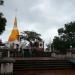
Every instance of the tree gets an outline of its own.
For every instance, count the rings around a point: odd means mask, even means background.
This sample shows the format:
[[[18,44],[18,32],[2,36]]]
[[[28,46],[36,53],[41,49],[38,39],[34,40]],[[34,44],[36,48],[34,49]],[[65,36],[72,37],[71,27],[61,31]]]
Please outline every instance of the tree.
[[[67,49],[74,48],[75,48],[75,21],[65,24],[63,28],[59,28],[58,31],[58,36],[56,36],[54,37],[51,47],[52,45],[52,49],[57,50],[61,52],[67,52]]]
[[[6,19],[2,13],[0,13],[0,34],[2,34],[5,29],[6,23]],[[2,0],[0,0],[0,5],[3,5],[4,1]]]
[[[2,0],[0,0],[0,5],[3,5],[4,1]]]
[[[75,21],[73,22],[71,22],[67,24],[65,24],[64,28],[62,28],[58,29],[58,31],[60,38],[64,40],[67,44],[68,45],[67,48],[70,48],[72,45],[72,48],[75,48]]]
[[[68,45],[62,38],[55,36],[57,37],[54,37],[52,45],[52,49],[55,51],[57,51],[61,53],[65,53],[66,52],[67,46]]]
[[[42,41],[41,36],[40,38],[41,35],[33,31],[23,31],[21,36],[20,34],[20,42],[21,40],[25,40],[29,41],[31,49],[30,47],[29,52],[30,56],[32,56],[32,52],[36,50],[33,49],[33,47],[38,47],[39,46],[39,42],[38,42],[39,41]],[[39,40],[37,42],[36,41],[36,40]]]
[[[6,19],[4,18],[2,13],[0,13],[0,34],[2,34],[5,29],[6,23]]]
[[[20,35],[21,39],[29,40],[27,41],[31,42],[37,40],[42,41],[41,36],[40,38],[41,35],[33,31],[23,31],[21,37]]]
[[[40,36],[41,36],[41,35],[33,31],[23,31],[21,36],[20,34],[20,42],[21,40],[28,41],[29,41],[30,45],[32,48],[37,47],[39,47],[39,42],[42,42],[43,41]]]

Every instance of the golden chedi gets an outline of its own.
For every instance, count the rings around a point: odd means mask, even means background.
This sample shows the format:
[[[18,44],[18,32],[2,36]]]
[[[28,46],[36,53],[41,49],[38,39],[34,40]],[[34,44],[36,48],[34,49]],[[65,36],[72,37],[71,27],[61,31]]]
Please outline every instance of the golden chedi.
[[[14,25],[11,33],[9,37],[8,42],[12,42],[16,40],[19,40],[19,31],[17,25],[17,18],[15,17]]]

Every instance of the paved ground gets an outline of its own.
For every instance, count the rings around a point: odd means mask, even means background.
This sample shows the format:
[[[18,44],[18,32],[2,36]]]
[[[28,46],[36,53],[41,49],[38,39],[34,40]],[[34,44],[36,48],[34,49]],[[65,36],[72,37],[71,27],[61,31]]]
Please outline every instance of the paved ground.
[[[75,75],[75,70],[73,69],[65,69],[59,70],[55,69],[57,70],[32,70],[20,71],[16,71],[16,75]]]

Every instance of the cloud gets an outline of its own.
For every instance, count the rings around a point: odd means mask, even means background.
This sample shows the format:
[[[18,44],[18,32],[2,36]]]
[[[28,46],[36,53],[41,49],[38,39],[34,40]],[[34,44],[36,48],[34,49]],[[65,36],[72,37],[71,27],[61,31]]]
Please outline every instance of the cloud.
[[[6,36],[8,37],[13,26],[14,18],[16,14],[18,21],[18,26],[20,31],[27,30],[27,29],[30,30],[37,31],[35,32],[41,33],[43,39],[44,39],[47,43],[50,37],[52,42],[53,37],[56,35],[57,35],[57,29],[64,26],[64,24],[68,22],[73,21],[75,20],[75,9],[74,11],[75,4],[75,0],[5,0],[5,2],[4,6],[2,6],[0,7],[2,12],[4,13],[5,17],[6,17],[8,22],[7,23],[6,30],[8,30],[4,32],[2,36],[4,40],[4,34],[9,33]],[[17,12],[16,10],[17,8]]]

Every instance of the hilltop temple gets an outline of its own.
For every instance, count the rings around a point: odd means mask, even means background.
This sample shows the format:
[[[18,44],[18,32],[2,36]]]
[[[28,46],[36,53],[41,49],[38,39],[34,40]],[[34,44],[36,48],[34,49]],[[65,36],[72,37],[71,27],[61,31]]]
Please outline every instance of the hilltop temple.
[[[10,44],[11,47],[13,45],[13,48],[15,45],[18,45],[18,47],[22,47],[23,48],[24,47],[24,50],[26,48],[26,45],[27,44],[26,41],[24,40],[24,42],[21,42],[21,40],[20,40],[20,33],[19,33],[19,30],[17,25],[17,18],[15,17],[14,25],[10,35],[8,39],[8,42]],[[44,42],[42,40],[41,41],[38,40],[38,47],[36,47],[37,50],[44,50]],[[29,43],[31,43],[28,41]],[[36,42],[36,41],[35,41]],[[29,46],[28,47],[29,47]],[[35,48],[35,47],[34,48]]]

